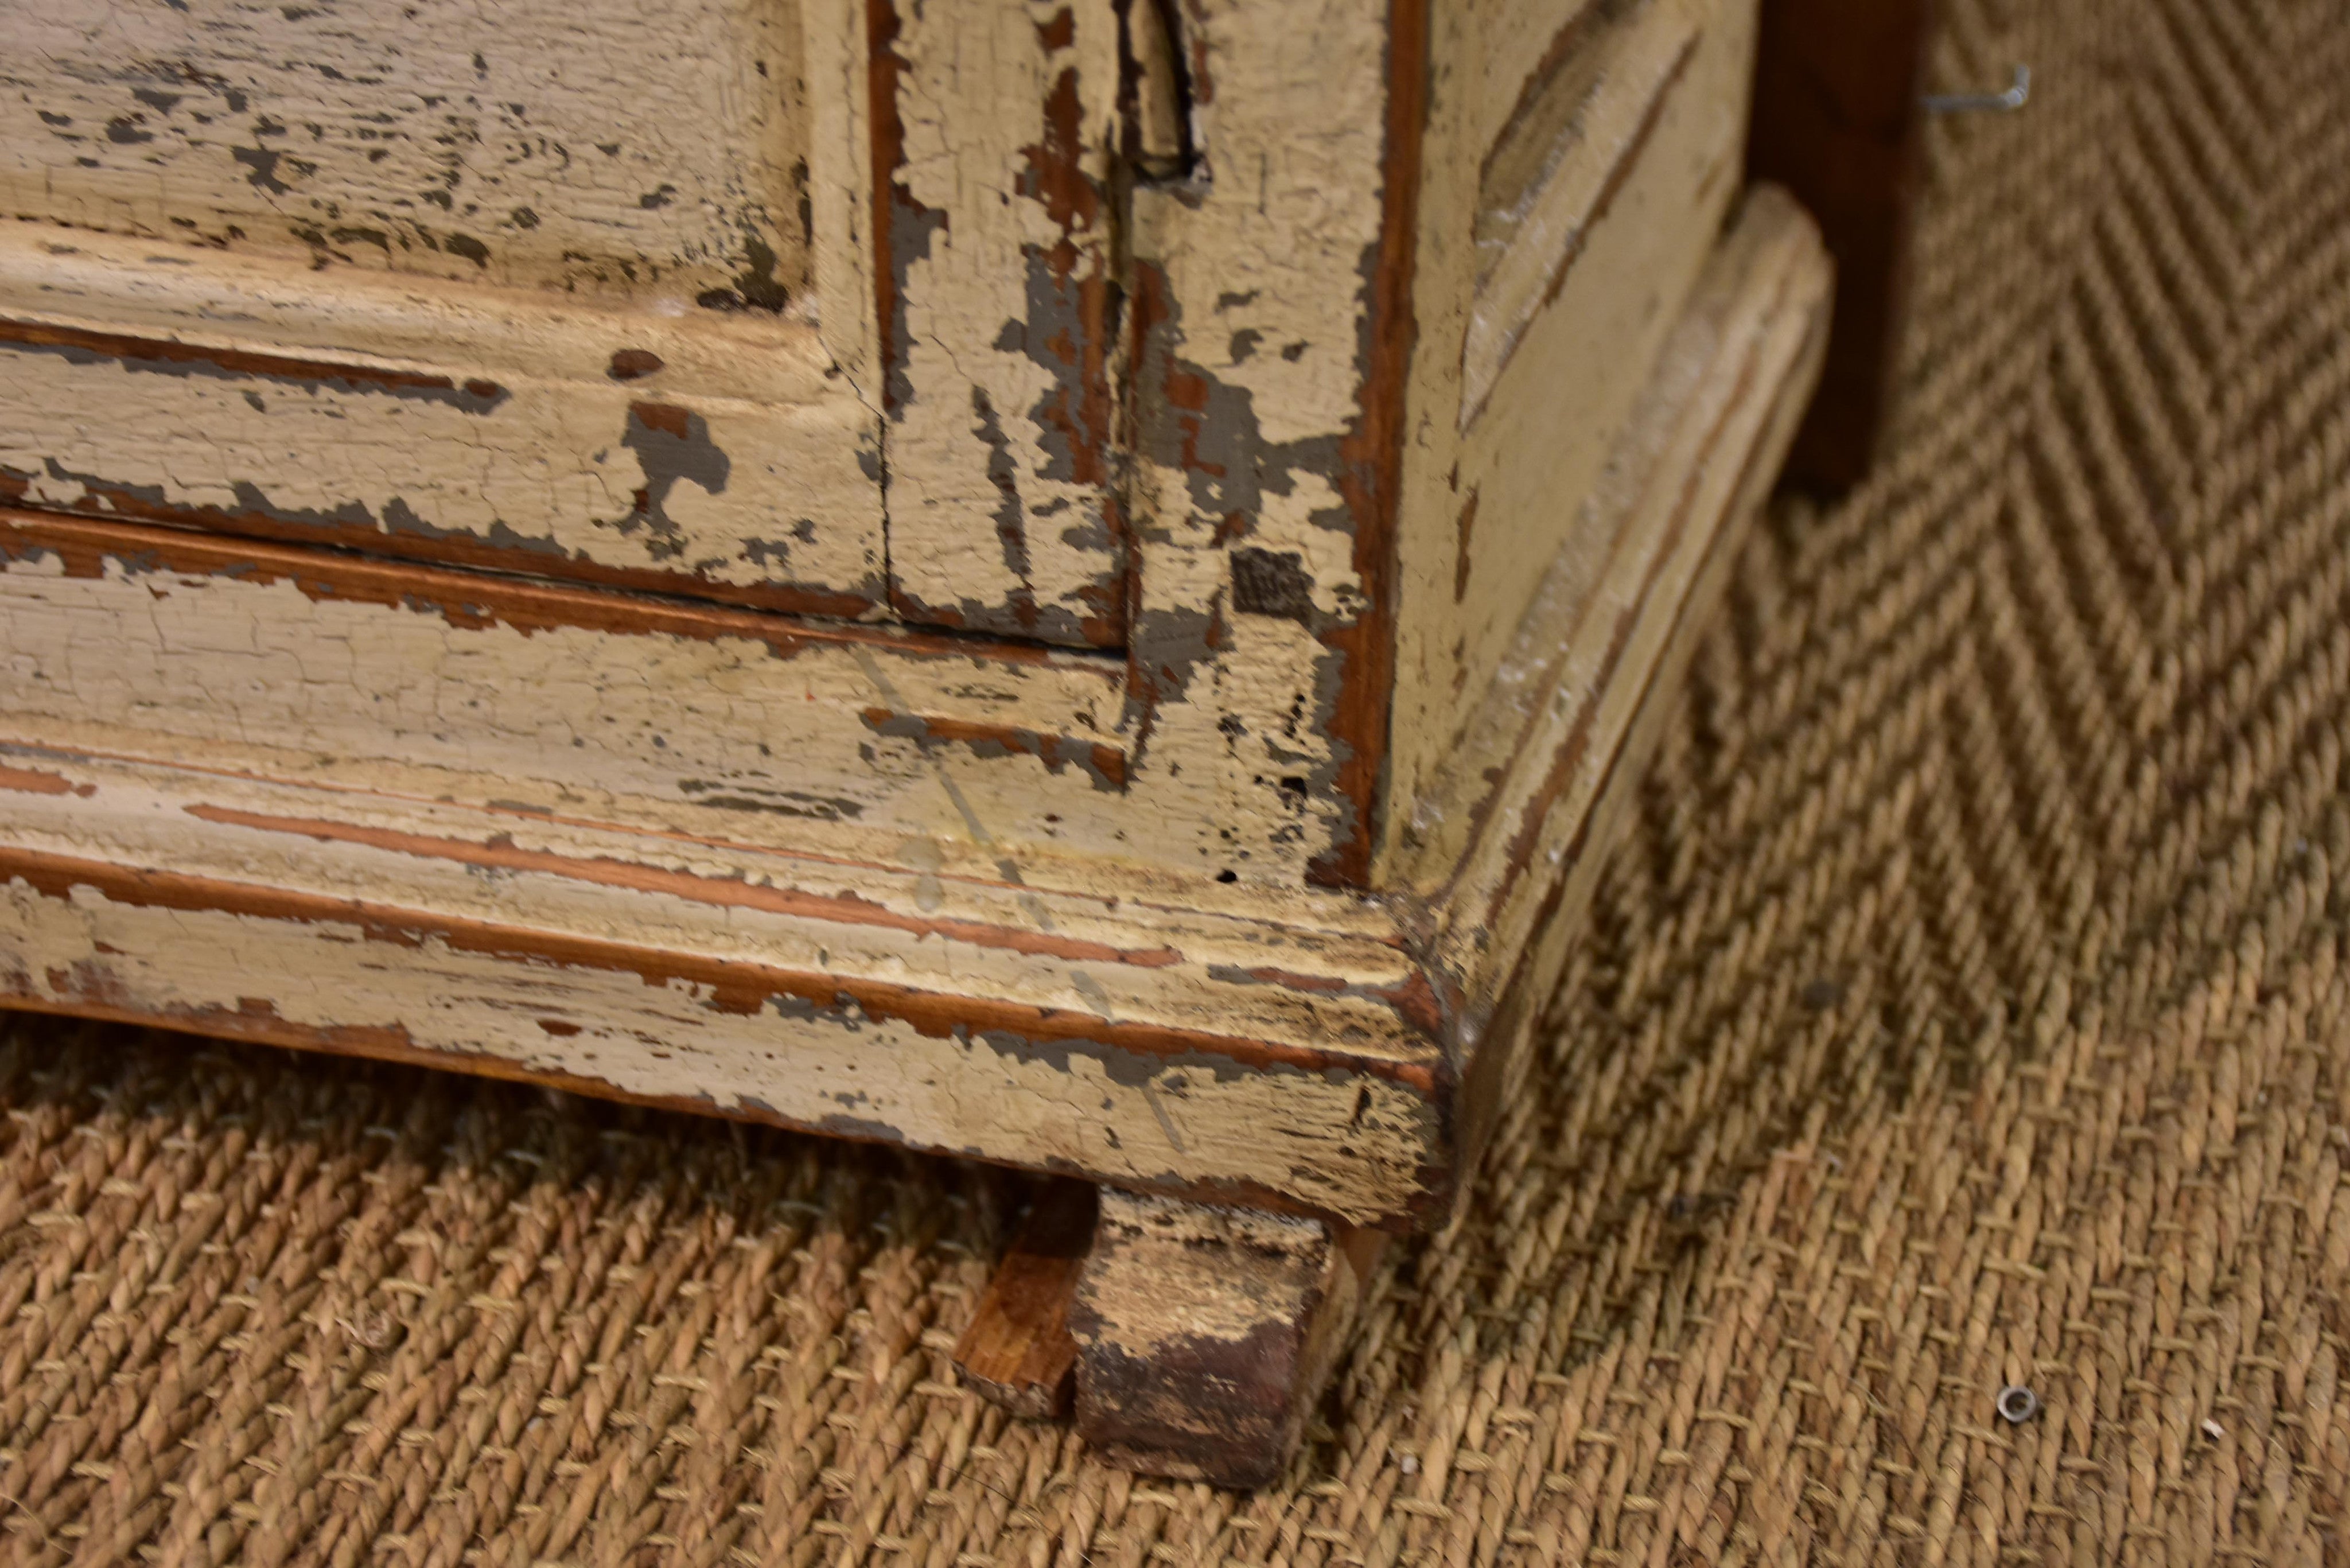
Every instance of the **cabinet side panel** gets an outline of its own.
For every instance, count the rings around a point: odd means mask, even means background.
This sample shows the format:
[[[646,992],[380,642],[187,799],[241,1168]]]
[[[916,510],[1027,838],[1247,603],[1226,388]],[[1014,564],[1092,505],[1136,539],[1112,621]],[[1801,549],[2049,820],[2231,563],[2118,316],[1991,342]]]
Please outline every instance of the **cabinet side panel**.
[[[1561,43],[1546,80],[1530,80],[1493,144],[1479,144],[1491,119],[1475,96],[1493,69],[1487,53],[1516,34],[1489,33],[1465,10],[1440,18],[1418,295],[1421,335],[1413,369],[1399,545],[1398,667],[1381,876],[1402,842],[1414,807],[1493,680],[1536,585],[1563,551],[1604,556],[1609,541],[1586,535],[1585,504],[1737,195],[1753,43],[1754,0],[1596,0],[1555,6]]]

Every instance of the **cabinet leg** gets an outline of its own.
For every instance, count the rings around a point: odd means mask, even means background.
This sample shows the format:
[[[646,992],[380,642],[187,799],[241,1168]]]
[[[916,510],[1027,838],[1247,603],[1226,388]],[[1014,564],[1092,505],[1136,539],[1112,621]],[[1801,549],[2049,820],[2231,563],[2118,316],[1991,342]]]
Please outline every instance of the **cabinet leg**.
[[[1273,1482],[1285,1467],[1336,1360],[1384,1237],[1307,1220],[1104,1190],[1092,1251],[1079,1278],[1068,1321],[1077,1346],[1076,1426],[1091,1449],[1106,1461],[1142,1472],[1244,1489]]]

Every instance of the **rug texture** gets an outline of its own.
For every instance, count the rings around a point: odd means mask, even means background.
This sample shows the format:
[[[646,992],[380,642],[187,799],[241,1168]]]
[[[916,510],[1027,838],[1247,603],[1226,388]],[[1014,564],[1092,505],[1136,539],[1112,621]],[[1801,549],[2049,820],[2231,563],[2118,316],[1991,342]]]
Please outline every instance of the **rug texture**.
[[[443,1564],[869,1563],[920,1568],[1172,1563],[2321,1563],[2350,1553],[2350,34],[2334,0],[1952,0],[1932,71],[1944,90],[2035,74],[2026,112],[1938,122],[1898,428],[1871,483],[1830,512],[1783,504],[1752,545],[1542,1032],[1543,1054],[1456,1225],[1394,1251],[1305,1449],[1282,1485],[1248,1497],[1108,1471],[1061,1428],[1013,1421],[958,1388],[948,1358],[1022,1193],[1004,1174],[441,1076],[29,1018],[0,1023],[0,1552],[21,1563]],[[2038,1414],[2012,1425],[1994,1407],[2009,1385],[2034,1391]]]

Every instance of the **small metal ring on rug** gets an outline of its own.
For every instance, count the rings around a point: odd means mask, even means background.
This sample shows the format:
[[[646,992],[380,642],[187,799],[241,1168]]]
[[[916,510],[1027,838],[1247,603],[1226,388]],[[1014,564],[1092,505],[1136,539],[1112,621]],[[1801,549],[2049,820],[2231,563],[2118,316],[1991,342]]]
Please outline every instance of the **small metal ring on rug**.
[[[2020,1425],[2034,1417],[2040,1409],[2040,1399],[2031,1388],[2021,1386],[2008,1386],[2002,1390],[1997,1400],[1998,1414],[2012,1425]]]

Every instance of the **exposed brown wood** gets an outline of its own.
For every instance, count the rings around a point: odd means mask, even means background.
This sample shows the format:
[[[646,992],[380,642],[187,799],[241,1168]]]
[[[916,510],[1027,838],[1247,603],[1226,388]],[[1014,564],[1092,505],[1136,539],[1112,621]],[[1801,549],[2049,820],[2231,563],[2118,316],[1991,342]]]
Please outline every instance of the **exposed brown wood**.
[[[895,220],[899,207],[912,205],[900,177],[904,162],[904,128],[899,107],[899,78],[904,64],[896,48],[900,25],[894,0],[866,0],[868,124],[871,145],[871,239],[882,405],[885,413],[894,411],[906,396],[901,358],[905,327],[897,252],[899,226]]]
[[[1048,12],[901,5],[901,0],[867,0],[877,311],[882,348],[891,606],[909,623],[1086,647],[1118,648],[1127,640],[1126,519],[1118,494],[1118,282],[1112,273],[1116,223],[1100,109],[1118,94],[1119,17],[1107,0],[1079,0]]]
[[[953,1355],[962,1379],[993,1402],[1022,1417],[1041,1419],[1066,1416],[1070,1407],[1077,1350],[1067,1322],[1080,1272],[1092,1243],[1097,1214],[1096,1189],[1087,1182],[1060,1178],[1041,1190],[981,1298]]]
[[[330,381],[393,390],[457,394],[460,389],[451,377],[249,350],[220,348],[43,323],[0,318],[0,344],[76,348],[106,358],[204,367],[240,374],[307,382]],[[504,389],[488,379],[468,379],[461,389],[474,404],[493,405],[506,395]]]
[[[1750,175],[1785,185],[1814,216],[1838,270],[1833,327],[1818,393],[1789,458],[1788,478],[1831,491],[1849,487],[1866,472],[1883,420],[1908,289],[1912,213],[1920,176],[1924,61],[1932,29],[1933,0],[1763,0],[1749,148]]]
[[[1359,414],[1341,447],[1337,485],[1353,520],[1352,559],[1364,603],[1358,614],[1321,632],[1320,641],[1344,658],[1338,695],[1325,726],[1337,751],[1335,787],[1350,807],[1350,819],[1328,849],[1310,862],[1307,877],[1315,886],[1360,888],[1368,886],[1381,801],[1395,662],[1397,549],[1408,379],[1417,336],[1413,296],[1420,174],[1429,102],[1429,0],[1390,0],[1379,240],[1369,285],[1367,352],[1358,392]]]
[[[1092,1251],[1082,1274],[1069,1320],[1078,1345],[1076,1424],[1090,1448],[1113,1463],[1150,1473],[1242,1489],[1268,1485],[1285,1469],[1332,1369],[1382,1248],[1383,1236],[1306,1220],[1105,1190]]]

